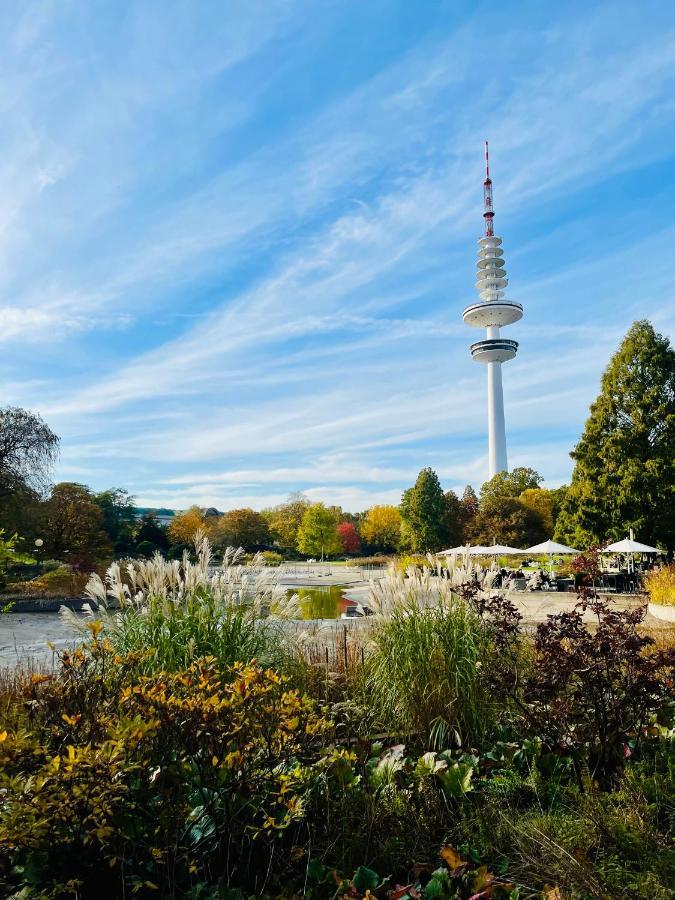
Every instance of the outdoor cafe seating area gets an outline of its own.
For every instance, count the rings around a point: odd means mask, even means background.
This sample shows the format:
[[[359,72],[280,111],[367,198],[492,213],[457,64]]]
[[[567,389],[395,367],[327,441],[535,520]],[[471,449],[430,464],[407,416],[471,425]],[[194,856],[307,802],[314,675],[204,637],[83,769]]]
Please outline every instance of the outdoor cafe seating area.
[[[499,544],[455,547],[441,553],[449,559],[474,559],[491,560],[490,567],[495,570],[494,587],[505,590],[526,592],[539,591],[574,592],[583,584],[588,584],[587,576],[582,573],[567,574],[569,568],[565,563],[565,558],[579,555],[583,551],[549,540],[529,548],[522,549]],[[593,580],[593,585],[600,593],[635,594],[642,592],[642,580],[645,572],[661,563],[663,553],[657,548],[634,541],[632,531],[628,538],[608,545],[600,551],[600,573]],[[497,566],[497,559],[507,556],[518,557],[513,566]],[[543,556],[547,557],[547,563],[540,562]]]

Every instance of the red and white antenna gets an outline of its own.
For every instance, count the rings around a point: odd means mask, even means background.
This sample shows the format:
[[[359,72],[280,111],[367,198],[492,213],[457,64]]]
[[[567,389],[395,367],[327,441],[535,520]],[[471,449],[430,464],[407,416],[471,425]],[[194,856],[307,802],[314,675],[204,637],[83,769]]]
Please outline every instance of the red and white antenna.
[[[485,220],[485,236],[490,237],[494,235],[493,224],[494,212],[492,198],[492,182],[490,178],[489,169],[488,141],[486,139],[485,144],[485,158],[486,178],[484,182],[484,211],[483,215]]]

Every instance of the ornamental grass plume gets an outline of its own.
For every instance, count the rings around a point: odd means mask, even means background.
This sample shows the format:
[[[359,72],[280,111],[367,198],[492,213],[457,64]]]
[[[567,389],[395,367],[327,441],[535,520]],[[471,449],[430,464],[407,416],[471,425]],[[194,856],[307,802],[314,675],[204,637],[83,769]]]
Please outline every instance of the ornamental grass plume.
[[[159,554],[148,560],[142,559],[110,564],[103,580],[94,573],[87,584],[86,594],[97,606],[95,614],[89,606],[86,611],[100,619],[111,642],[120,652],[147,651],[147,668],[154,671],[159,667],[172,671],[190,664],[199,657],[212,656],[223,666],[255,659],[285,671],[296,656],[295,637],[283,622],[301,617],[299,601],[296,595],[289,597],[279,584],[275,570],[265,567],[263,557],[257,556],[250,565],[242,565],[243,551],[227,548],[220,567],[214,567],[211,546],[204,533],[195,536],[195,561],[185,551],[182,560],[166,560]],[[62,614],[81,631],[83,621],[69,610],[61,609]]]
[[[456,587],[466,582],[468,573],[462,568],[449,570],[430,559],[430,565],[422,570],[412,566],[406,573],[394,572],[378,583],[372,584],[369,604],[374,613],[370,651],[366,662],[371,696],[384,724],[396,734],[403,736],[416,735],[423,741],[429,740],[445,744],[453,736],[456,743],[470,744],[485,733],[491,716],[487,685],[483,672],[491,651],[491,640],[475,607],[460,596]],[[470,574],[488,589],[490,577],[476,570]]]

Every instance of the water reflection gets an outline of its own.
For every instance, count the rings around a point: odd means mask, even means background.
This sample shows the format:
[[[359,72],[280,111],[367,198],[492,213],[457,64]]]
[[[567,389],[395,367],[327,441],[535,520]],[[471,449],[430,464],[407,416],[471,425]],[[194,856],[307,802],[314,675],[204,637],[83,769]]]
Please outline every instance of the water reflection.
[[[327,585],[315,587],[300,587],[287,591],[289,597],[294,594],[298,595],[302,612],[302,618],[306,620],[317,619],[339,619],[342,613],[346,611],[348,606],[353,605],[353,601],[348,601],[343,587],[338,585]]]

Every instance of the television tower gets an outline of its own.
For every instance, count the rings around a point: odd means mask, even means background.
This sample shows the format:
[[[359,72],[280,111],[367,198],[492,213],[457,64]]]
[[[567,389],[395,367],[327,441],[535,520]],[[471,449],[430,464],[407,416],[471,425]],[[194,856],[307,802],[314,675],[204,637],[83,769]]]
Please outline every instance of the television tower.
[[[492,183],[489,172],[488,141],[485,145],[486,177],[484,183],[484,207],[485,235],[479,239],[476,287],[481,300],[465,309],[463,313],[463,321],[470,326],[486,328],[486,339],[471,344],[470,348],[473,360],[487,365],[488,385],[488,419],[489,477],[508,470],[502,380],[502,363],[514,358],[518,349],[518,342],[501,337],[500,328],[517,322],[523,315],[522,305],[504,299],[504,289],[508,283],[504,266],[502,238],[494,235],[493,220]]]

